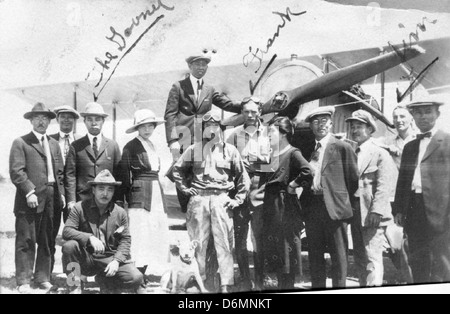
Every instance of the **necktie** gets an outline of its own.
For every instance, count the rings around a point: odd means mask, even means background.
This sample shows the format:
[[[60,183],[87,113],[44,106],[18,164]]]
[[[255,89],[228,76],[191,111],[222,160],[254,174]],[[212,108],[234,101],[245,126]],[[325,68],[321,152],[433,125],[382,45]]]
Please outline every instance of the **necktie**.
[[[317,144],[316,148],[311,157],[311,161],[318,162],[320,157],[320,150],[322,146],[321,143],[317,143]]]
[[[51,153],[49,144],[44,135],[41,140],[45,153],[46,157],[47,171],[48,183],[53,183],[55,182],[53,169]]]
[[[426,138],[432,138],[432,132],[428,132],[423,134],[418,134],[417,137],[418,140],[420,141]]]
[[[202,85],[200,80],[198,80],[197,83],[197,98],[198,102],[200,101],[200,97],[202,89]]]
[[[359,146],[356,150],[356,154],[358,157],[361,151],[361,149]]]
[[[64,138],[65,139],[64,148],[64,159],[67,159],[67,156],[69,152],[70,147],[69,134],[66,134]]]
[[[93,140],[93,149],[96,160],[98,157],[98,148],[97,141],[97,137],[94,137]]]

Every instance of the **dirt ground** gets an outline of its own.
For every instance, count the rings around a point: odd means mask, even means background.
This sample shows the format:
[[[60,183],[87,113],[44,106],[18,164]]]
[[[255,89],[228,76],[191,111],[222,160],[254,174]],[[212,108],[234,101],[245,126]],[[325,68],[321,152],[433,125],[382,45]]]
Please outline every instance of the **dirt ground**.
[[[0,294],[17,294],[15,278],[14,253],[14,233],[0,233]],[[66,294],[66,276],[63,274],[61,262],[61,249],[62,241],[59,237],[58,241],[56,263],[54,277],[54,283],[57,290],[50,293],[54,294]],[[296,288],[300,291],[306,291],[311,289],[308,259],[307,252],[303,252],[303,275],[297,278]],[[385,258],[385,265],[386,269],[385,278],[385,284],[391,286],[401,284],[401,279],[398,273],[389,258]],[[153,275],[148,278],[147,292],[150,294],[159,294],[164,293],[159,284],[161,277]],[[353,259],[350,255],[350,263],[349,274],[347,284],[348,288],[360,288],[357,281]],[[100,291],[93,278],[90,278],[90,282],[86,285],[85,294],[99,294]],[[172,231],[171,234],[173,242],[178,240],[185,241],[187,237],[186,231]],[[273,291],[276,290],[276,282],[275,278],[268,278],[266,288]],[[236,278],[240,277],[237,265],[235,265]],[[328,287],[332,287],[330,277],[327,282]],[[42,294],[40,290],[35,290],[35,294]]]

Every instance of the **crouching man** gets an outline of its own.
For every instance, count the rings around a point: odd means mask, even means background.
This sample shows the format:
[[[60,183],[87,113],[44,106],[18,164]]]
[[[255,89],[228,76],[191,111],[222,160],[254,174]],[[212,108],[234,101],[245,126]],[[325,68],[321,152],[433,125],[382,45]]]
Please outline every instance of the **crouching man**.
[[[92,188],[93,198],[76,204],[68,219],[62,236],[66,242],[63,247],[63,266],[68,276],[68,285],[72,294],[82,294],[82,284],[76,284],[80,276],[95,276],[102,292],[112,292],[120,290],[133,290],[139,293],[143,293],[143,275],[131,262],[130,252],[131,238],[129,231],[128,220],[126,211],[112,202],[116,187],[120,186],[121,182],[117,182],[108,170],[104,170],[92,181],[87,184]]]
[[[203,141],[189,147],[174,167],[174,176],[178,189],[190,198],[187,210],[187,229],[191,241],[197,240],[200,244],[196,255],[202,279],[206,280],[206,271],[207,249],[211,234],[213,234],[221,281],[221,293],[231,292],[231,288],[234,284],[234,261],[233,257],[234,243],[234,236],[233,213],[245,200],[250,187],[250,178],[245,169],[243,161],[236,147],[224,142],[220,116],[206,114],[203,118]],[[187,179],[192,176],[192,180]]]

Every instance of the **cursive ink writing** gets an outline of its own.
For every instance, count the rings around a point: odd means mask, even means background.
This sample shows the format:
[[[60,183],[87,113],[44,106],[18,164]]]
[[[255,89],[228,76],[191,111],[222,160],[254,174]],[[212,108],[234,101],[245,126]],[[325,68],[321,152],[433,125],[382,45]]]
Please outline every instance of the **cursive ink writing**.
[[[412,82],[405,92],[403,93],[397,88],[397,99],[398,103],[402,102],[403,100],[415,90],[430,71],[433,66],[438,62],[439,58],[437,58],[433,61],[423,70],[415,77],[415,72],[413,67],[409,66],[409,70],[410,72],[407,78],[412,80]],[[414,44],[420,41],[419,29],[422,32],[426,32],[427,30],[426,22],[434,25],[438,23],[438,20],[433,20],[429,21],[427,17],[423,17],[422,22],[416,25],[416,31],[409,33],[409,45],[404,39],[403,44],[404,49],[413,47]],[[406,62],[405,52],[400,51],[400,50],[389,42],[389,46],[396,52],[396,54]],[[398,28],[406,28],[404,24],[400,23]],[[405,77],[400,78],[404,79]]]
[[[272,12],[274,14],[279,16],[282,20],[282,24],[278,24],[277,30],[274,34],[273,37],[268,39],[266,47],[266,50],[258,48],[254,51],[252,46],[249,47],[249,52],[243,58],[243,63],[246,68],[256,59],[259,63],[259,67],[255,73],[258,73],[262,66],[264,55],[268,53],[270,49],[274,44],[276,40],[280,35],[282,29],[286,26],[286,22],[292,22],[292,16],[300,16],[305,14],[308,12],[304,11],[299,13],[293,13],[289,7],[286,9],[286,13]]]
[[[94,89],[101,88],[97,95],[94,91],[94,100],[96,102],[101,93],[109,82],[123,59],[131,52],[148,32],[160,21],[166,16],[164,15],[158,16],[154,22],[139,36],[137,40],[132,43],[127,50],[128,44],[127,39],[132,35],[134,30],[141,24],[142,20],[146,21],[150,17],[163,8],[168,11],[173,11],[176,7],[167,5],[162,2],[164,0],[158,0],[158,4],[153,4],[151,10],[149,9],[143,12],[131,20],[131,25],[124,30],[123,34],[119,32],[112,26],[110,27],[111,35],[105,37],[107,40],[117,45],[117,50],[121,53],[117,54],[110,52],[105,52],[105,58],[96,57],[95,61],[98,67],[99,64],[101,68],[100,76],[94,88]],[[111,72],[105,83],[101,86],[105,76],[105,71],[111,70],[112,64],[113,62],[117,62]],[[87,74],[86,81],[91,77],[91,72],[97,69],[95,68]],[[124,50],[126,52],[121,55],[121,54]]]

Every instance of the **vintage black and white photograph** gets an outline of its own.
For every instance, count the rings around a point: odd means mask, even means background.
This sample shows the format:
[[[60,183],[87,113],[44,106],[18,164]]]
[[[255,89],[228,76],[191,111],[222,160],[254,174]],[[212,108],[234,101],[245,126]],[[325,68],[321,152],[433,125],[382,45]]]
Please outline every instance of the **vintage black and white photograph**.
[[[238,295],[247,293],[370,292],[414,287],[414,291],[450,292],[450,220],[450,2],[445,0],[131,0],[0,0],[0,115],[4,117],[0,129],[0,294],[92,294]]]

